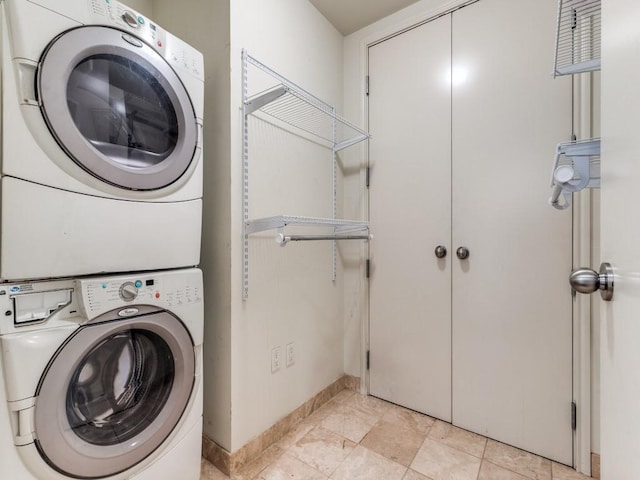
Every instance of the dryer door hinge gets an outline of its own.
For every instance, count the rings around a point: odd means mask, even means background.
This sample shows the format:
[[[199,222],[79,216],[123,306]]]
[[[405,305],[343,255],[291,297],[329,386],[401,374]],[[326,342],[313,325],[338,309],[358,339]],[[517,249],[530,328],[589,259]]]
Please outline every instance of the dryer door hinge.
[[[575,402],[571,402],[571,426],[572,430],[576,430],[577,426],[577,407]]]

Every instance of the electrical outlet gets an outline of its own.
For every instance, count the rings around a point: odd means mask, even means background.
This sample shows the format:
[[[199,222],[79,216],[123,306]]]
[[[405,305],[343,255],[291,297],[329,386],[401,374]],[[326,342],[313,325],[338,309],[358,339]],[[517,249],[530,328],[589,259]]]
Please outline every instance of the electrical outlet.
[[[294,342],[287,344],[286,349],[286,366],[289,367],[293,365],[295,361],[295,355]]]
[[[281,365],[281,346],[276,346],[278,347],[274,347],[271,351],[271,372],[274,373],[280,369]]]

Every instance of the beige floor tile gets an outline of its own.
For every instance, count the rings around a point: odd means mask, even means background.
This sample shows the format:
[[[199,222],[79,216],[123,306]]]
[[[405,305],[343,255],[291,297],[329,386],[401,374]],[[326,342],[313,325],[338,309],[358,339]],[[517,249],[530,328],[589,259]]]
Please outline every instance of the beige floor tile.
[[[342,411],[344,408],[344,403],[338,402],[330,401],[318,409],[300,423],[305,424],[314,425],[318,425],[326,418],[330,415],[335,412]]]
[[[345,405],[354,409],[372,419],[374,424],[378,420],[388,411],[392,404],[372,396],[363,395],[355,393],[354,395],[341,401]]]
[[[330,480],[371,480],[375,479],[394,480],[402,480],[407,468],[361,446],[357,446],[353,451],[331,476]]]
[[[503,468],[486,461],[483,461],[481,466],[480,473],[477,480],[529,480],[528,478],[523,476],[519,474]]]
[[[300,460],[326,475],[330,475],[355,447],[355,443],[330,431],[324,429],[320,427],[316,427],[301,439],[289,448],[287,452]]]
[[[256,480],[327,480],[326,476],[305,463],[288,454],[284,454],[277,460],[259,474]]]
[[[419,473],[414,471],[415,470],[408,469],[404,476],[402,480],[432,480],[427,477]]]
[[[225,475],[221,472],[212,464],[208,461],[204,459],[201,459],[201,473],[200,480],[229,480],[229,477]]]
[[[416,412],[394,405],[390,405],[389,409],[385,413],[382,418],[384,421],[402,426],[420,433],[428,434],[430,429],[435,424],[435,419],[426,415]]]
[[[376,422],[376,418],[370,415],[365,414],[359,410],[357,410],[345,405],[343,405],[320,422],[320,427],[333,432],[356,443],[360,442],[371,429]]]
[[[315,426],[313,423],[302,422],[297,425],[281,439],[274,444],[283,450],[287,450],[289,448],[313,429]]]
[[[381,420],[368,433],[361,442],[361,445],[395,462],[408,467],[411,463],[426,437],[426,433],[420,433],[397,424],[391,423]]]
[[[236,472],[232,472],[232,480],[255,480],[260,472],[279,459],[285,452],[276,446],[272,446],[256,459],[245,465]]]
[[[589,480],[591,477],[584,475],[569,467],[553,462],[552,463],[552,480]]]
[[[434,480],[476,480],[479,471],[481,460],[476,457],[426,437],[424,442],[411,465],[412,469]]]
[[[492,440],[488,440],[485,451],[484,458],[492,463],[520,474],[532,480],[551,480],[551,462],[546,459],[510,446]]]
[[[352,398],[354,395],[358,395],[355,391],[346,389],[343,389],[331,399],[329,403],[333,402],[337,403],[341,403]]]
[[[480,458],[482,458],[485,448],[487,439],[484,437],[438,420],[431,428],[428,437],[442,443]]]

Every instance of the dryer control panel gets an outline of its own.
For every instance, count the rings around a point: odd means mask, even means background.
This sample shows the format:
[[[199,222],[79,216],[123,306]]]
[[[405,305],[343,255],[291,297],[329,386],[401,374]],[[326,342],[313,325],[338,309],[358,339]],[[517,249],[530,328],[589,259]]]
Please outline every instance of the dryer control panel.
[[[89,8],[92,19],[91,23],[110,25],[130,32],[144,40],[174,67],[187,71],[204,82],[204,64],[203,55],[194,48],[165,30],[143,15],[116,0],[88,0]]]
[[[180,271],[143,273],[119,276],[97,277],[77,280],[82,304],[86,318],[90,320],[104,313],[115,309],[122,308],[120,315],[125,316],[134,315],[138,313],[136,305],[150,305],[171,311],[181,307],[203,302],[201,270],[195,269],[188,269]]]

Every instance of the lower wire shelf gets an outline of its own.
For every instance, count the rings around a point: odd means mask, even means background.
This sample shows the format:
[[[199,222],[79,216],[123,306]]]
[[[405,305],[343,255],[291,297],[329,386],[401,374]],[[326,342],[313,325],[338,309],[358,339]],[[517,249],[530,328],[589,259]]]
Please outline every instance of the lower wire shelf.
[[[337,235],[358,232],[363,232],[368,231],[369,227],[368,222],[351,220],[333,219],[315,217],[293,216],[282,215],[256,219],[248,220],[245,225],[245,233],[247,235],[264,231],[276,229],[281,230],[288,226],[318,227],[331,229],[331,235]]]
[[[333,267],[332,280],[336,278],[336,240],[359,240],[366,241],[371,240],[372,236],[369,232],[369,223],[365,221],[312,217],[279,215],[270,217],[248,220],[244,224],[243,234],[245,245],[245,252],[243,256],[243,299],[248,298],[248,273],[249,269],[248,250],[248,239],[250,235],[271,230],[276,230],[275,241],[282,247],[293,241],[333,241]],[[295,227],[313,227],[313,234],[299,234],[300,229]],[[294,229],[294,233],[284,233],[287,227]]]

